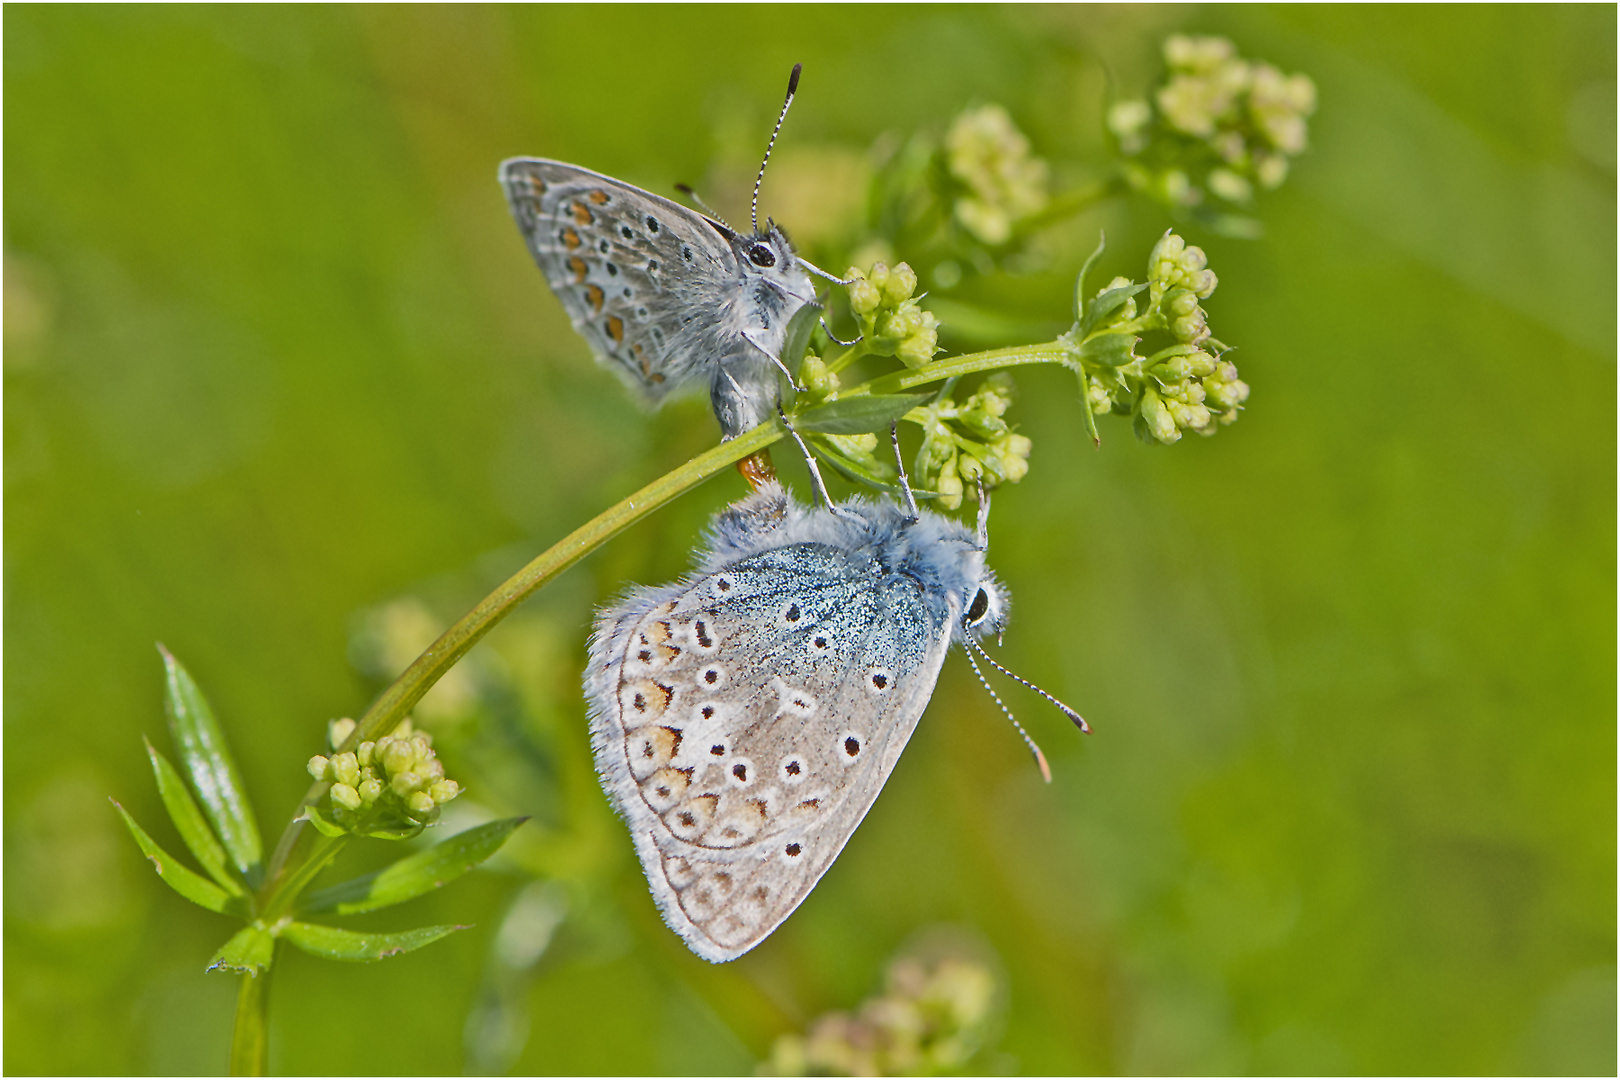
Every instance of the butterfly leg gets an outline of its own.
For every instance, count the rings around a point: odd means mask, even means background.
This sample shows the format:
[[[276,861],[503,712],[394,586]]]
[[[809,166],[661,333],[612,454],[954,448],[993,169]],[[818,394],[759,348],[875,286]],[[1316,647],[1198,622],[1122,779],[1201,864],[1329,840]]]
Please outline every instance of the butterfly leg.
[[[805,460],[815,495],[834,515],[855,520],[864,520],[833,503],[826,487],[816,459],[801,436],[792,425],[785,413],[778,404],[778,414],[789,435],[793,438]]]
[[[916,501],[906,473],[901,452],[898,431],[898,421],[891,421],[891,441],[897,467],[898,481],[904,498],[908,519],[914,522],[920,518]]]
[[[858,335],[855,339],[848,341],[841,340],[832,332],[825,319],[823,317],[819,322],[822,328],[832,342],[842,347],[850,347],[858,343],[862,340],[862,336]]]

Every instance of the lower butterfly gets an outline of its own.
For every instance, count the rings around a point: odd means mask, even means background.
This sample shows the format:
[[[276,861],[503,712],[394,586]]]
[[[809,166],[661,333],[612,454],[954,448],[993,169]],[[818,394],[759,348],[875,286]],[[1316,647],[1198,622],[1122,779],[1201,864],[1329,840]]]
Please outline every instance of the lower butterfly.
[[[1009,599],[985,563],[984,511],[977,536],[949,517],[917,509],[901,476],[905,502],[861,500],[805,509],[772,481],[715,517],[696,575],[670,586],[636,591],[598,617],[585,678],[595,759],[605,789],[628,825],[655,900],[669,924],[701,958],[716,962],[732,960],[756,946],[796,909],[840,853],[882,789],[930,699],[947,652],[954,642],[994,663],[977,640],[1005,626]],[[1046,695],[1081,726],[1080,716]]]
[[[716,218],[580,166],[536,158],[513,158],[502,163],[499,176],[514,216],[535,261],[594,354],[655,404],[682,387],[706,381],[723,437],[731,438],[772,416],[779,398],[779,373],[792,380],[783,356],[795,314],[817,302],[810,274],[783,231],[771,221],[762,231],[757,222],[758,179],[754,188],[753,230],[743,234]],[[800,69],[796,64],[771,147],[796,90]]]

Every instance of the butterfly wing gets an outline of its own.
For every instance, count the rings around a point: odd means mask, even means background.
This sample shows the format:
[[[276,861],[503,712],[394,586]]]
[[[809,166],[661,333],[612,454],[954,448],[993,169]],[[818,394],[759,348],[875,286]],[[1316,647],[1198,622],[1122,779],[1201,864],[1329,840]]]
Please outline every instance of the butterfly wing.
[[[715,962],[733,959],[759,943],[799,905],[839,853],[880,792],[931,695],[951,637],[948,621],[929,612],[916,580],[883,572],[865,555],[808,542],[761,552],[674,587],[641,593],[603,615],[593,639],[587,685],[597,766],[632,833],[655,899],[669,923],[698,955]]]
[[[503,162],[499,177],[529,250],[579,332],[602,361],[654,401],[712,368],[724,299],[739,288],[738,261],[734,252],[702,215],[669,200],[577,166],[542,159],[518,158]]]

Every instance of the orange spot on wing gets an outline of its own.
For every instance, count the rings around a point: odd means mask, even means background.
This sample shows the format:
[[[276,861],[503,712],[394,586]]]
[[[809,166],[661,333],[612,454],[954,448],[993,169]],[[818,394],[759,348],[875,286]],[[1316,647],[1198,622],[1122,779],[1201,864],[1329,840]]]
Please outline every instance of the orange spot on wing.
[[[576,283],[583,283],[588,273],[588,267],[584,260],[577,256],[569,257],[568,264],[570,269],[574,275]]]
[[[582,202],[574,202],[572,205],[572,212],[575,220],[579,225],[584,226],[593,224],[594,218],[589,209]]]
[[[614,341],[616,345],[622,344],[624,335],[624,327],[622,319],[616,316],[609,316],[605,322],[606,329],[609,335]],[[598,311],[601,306],[598,302]]]
[[[589,302],[596,312],[601,312],[604,301],[604,293],[601,287],[594,284],[586,285],[586,295]]]
[[[581,244],[581,239],[576,231],[571,228],[565,228],[562,232],[562,239],[565,246],[571,251],[577,249]]]
[[[588,198],[594,203],[598,205],[606,205],[610,200],[609,196],[604,192],[600,190],[595,190],[588,193]]]

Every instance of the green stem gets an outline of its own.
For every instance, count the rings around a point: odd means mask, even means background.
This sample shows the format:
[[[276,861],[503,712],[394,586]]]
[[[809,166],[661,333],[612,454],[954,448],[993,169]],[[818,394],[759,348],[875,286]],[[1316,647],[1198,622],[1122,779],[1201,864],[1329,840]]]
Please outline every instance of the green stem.
[[[779,420],[771,420],[694,458],[610,508],[548,549],[511,577],[436,640],[373,703],[361,719],[348,745],[377,738],[393,729],[426,693],[475,643],[528,596],[644,516],[727,467],[787,435]],[[283,833],[269,867],[267,890],[284,895],[278,884],[302,836],[312,832],[302,820],[294,820]],[[303,806],[320,797],[327,785],[315,784],[305,798]]]
[[[273,963],[256,974],[243,975],[239,992],[229,1060],[230,1074],[234,1076],[263,1076],[267,1074],[268,989]]]
[[[730,465],[786,436],[781,420],[771,420],[696,457],[604,512],[548,549],[494,591],[442,635],[381,694],[362,717],[346,746],[373,739],[392,731],[428,690],[487,632],[532,593],[646,515]],[[1059,341],[962,355],[934,362],[921,369],[894,372],[848,390],[842,396],[892,393],[966,374],[1036,363],[1077,364],[1072,352]],[[309,830],[301,817],[288,825],[270,862],[261,910],[270,911],[269,902],[287,907],[310,877],[307,861],[319,853],[310,851]],[[323,796],[327,785],[318,783],[305,795],[304,806]]]

